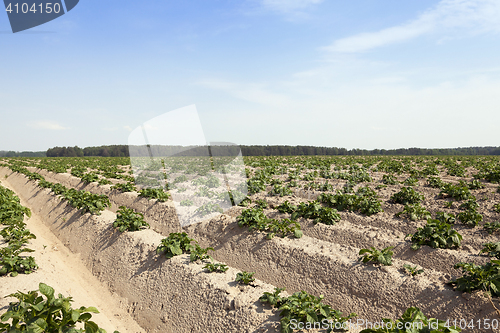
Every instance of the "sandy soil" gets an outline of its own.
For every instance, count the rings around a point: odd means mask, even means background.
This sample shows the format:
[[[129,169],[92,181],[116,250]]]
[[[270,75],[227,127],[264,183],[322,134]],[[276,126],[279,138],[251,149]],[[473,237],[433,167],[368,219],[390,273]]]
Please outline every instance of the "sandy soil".
[[[0,314],[7,310],[9,302],[17,301],[17,299],[3,297],[18,291],[25,292],[38,289],[39,282],[47,284],[55,289],[56,294],[60,293],[67,297],[73,297],[73,309],[82,306],[95,306],[101,313],[93,315],[93,320],[102,328],[111,333],[117,330],[121,333],[136,333],[144,331],[131,317],[124,308],[126,301],[108,291],[97,278],[92,275],[83,264],[78,255],[73,253],[62,243],[58,240],[42,221],[35,209],[31,218],[25,220],[30,231],[38,238],[31,240],[29,248],[36,250],[31,254],[35,259],[39,267],[37,271],[28,275],[22,274],[15,277],[6,276],[0,277]],[[10,189],[15,190],[9,185],[8,180],[3,179],[1,185]],[[21,204],[30,207],[21,197]]]

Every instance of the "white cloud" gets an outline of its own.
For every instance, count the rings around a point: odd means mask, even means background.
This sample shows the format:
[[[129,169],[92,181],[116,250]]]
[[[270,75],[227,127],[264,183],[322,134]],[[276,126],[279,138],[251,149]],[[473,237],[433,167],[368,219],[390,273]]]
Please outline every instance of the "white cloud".
[[[262,5],[266,8],[277,11],[287,13],[305,9],[310,6],[319,4],[324,0],[262,0]]]
[[[126,125],[127,126],[123,126],[124,129],[130,132],[134,131],[133,130],[130,126]]]
[[[491,32],[496,33],[500,32],[500,2],[496,0],[443,0],[434,7],[419,15],[416,19],[402,25],[391,27],[374,32],[367,32],[336,40],[333,44],[325,48],[330,51],[344,53],[363,52],[378,47],[394,43],[401,42],[426,34],[433,32],[443,32],[464,34],[464,28],[466,33],[470,34],[487,33]]]
[[[70,128],[66,127],[65,127],[61,125],[56,122],[50,121],[37,121],[30,123],[26,126],[36,129],[53,130],[65,130]]]

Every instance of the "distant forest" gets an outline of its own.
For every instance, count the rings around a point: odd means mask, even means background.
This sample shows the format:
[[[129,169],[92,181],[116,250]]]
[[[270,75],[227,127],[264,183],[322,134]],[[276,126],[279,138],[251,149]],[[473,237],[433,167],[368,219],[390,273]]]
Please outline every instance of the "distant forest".
[[[370,150],[360,149],[355,149],[349,150],[344,148],[328,147],[300,146],[285,146],[281,145],[267,146],[258,146],[240,146],[243,156],[286,156],[309,155],[354,155],[361,156],[400,155],[500,155],[500,147],[479,147],[432,149],[421,148],[379,149]],[[128,145],[109,145],[111,146],[88,147],[84,148],[76,147],[56,147],[48,149],[46,152],[30,152],[0,151],[0,157],[75,157],[92,156],[115,157],[128,157],[130,153]],[[145,147],[131,146],[133,156],[148,156],[149,152],[154,156],[168,156],[172,155],[183,156],[203,156],[207,155],[207,147],[157,146]],[[238,146],[211,146],[211,154],[214,156],[232,156],[239,153]]]
[[[353,149],[349,150],[344,148],[328,147],[300,146],[285,146],[281,145],[265,146],[251,145],[253,146],[240,146],[243,156],[286,156],[309,155],[347,155],[368,156],[391,155],[500,155],[500,147],[478,147],[456,148],[434,149],[418,148],[382,149],[367,150],[363,149]],[[68,157],[91,156],[116,157],[129,157],[129,146],[125,145],[110,145],[112,146],[88,147],[84,148],[74,147],[55,147],[47,150],[46,157]],[[202,156],[207,155],[207,151],[206,147],[193,146],[191,147],[173,146],[154,146],[148,147],[131,146],[133,156],[146,156],[150,153],[154,156],[168,156],[174,154],[178,156]],[[238,150],[237,146],[211,146],[211,154],[215,156],[231,156],[237,154]],[[1,154],[6,152],[0,152],[0,156],[8,156]],[[26,151],[18,154],[28,154]],[[40,152],[32,153],[33,154],[40,154]]]
[[[25,151],[25,152],[5,151],[0,151],[0,157],[44,157],[46,156],[46,152],[45,151],[37,152]]]

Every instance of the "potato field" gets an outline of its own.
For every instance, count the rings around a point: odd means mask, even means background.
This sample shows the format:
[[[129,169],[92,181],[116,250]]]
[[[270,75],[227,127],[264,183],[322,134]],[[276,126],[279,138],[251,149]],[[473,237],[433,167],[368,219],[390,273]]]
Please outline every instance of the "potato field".
[[[163,160],[89,157],[71,158],[0,158],[0,286],[28,274],[42,274],[46,267],[37,263],[39,254],[29,246],[38,236],[27,228],[35,215],[70,252],[78,255],[83,264],[122,305],[144,332],[397,332],[499,332],[500,310],[500,158],[488,156],[264,156],[243,158],[244,165],[235,165],[208,157],[173,157]],[[8,295],[16,293],[19,303],[9,308],[7,304],[16,300],[11,297],[0,304],[0,332],[66,332],[104,332],[89,314],[96,312],[95,306],[69,309],[70,299],[53,296],[59,292],[42,282],[38,291],[47,301],[42,301],[20,285],[14,290],[0,290]],[[61,313],[49,320],[47,313]]]

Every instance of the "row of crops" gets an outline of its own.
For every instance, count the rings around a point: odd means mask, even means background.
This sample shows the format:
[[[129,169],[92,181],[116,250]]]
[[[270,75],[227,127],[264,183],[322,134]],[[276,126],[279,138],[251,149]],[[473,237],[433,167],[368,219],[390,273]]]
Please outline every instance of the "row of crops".
[[[0,332],[80,332],[107,333],[104,329],[100,328],[95,322],[91,321],[92,313],[99,313],[95,307],[82,307],[75,309],[71,308],[72,297],[65,297],[60,294],[56,297],[53,288],[41,282],[38,290],[30,291],[26,293],[18,292],[3,296],[17,298],[18,302],[11,302],[6,312],[0,315]],[[27,229],[27,225],[24,221],[25,216],[31,217],[31,210],[21,205],[19,197],[12,191],[0,185],[0,225],[3,226],[0,235],[4,244],[0,249],[0,276],[9,275],[14,278],[19,274],[31,274],[39,268],[33,256],[27,256],[23,253],[31,253],[35,251],[27,247],[31,239],[36,239],[36,236]],[[76,329],[77,324],[81,324],[84,328]]]
[[[493,297],[500,296],[500,242],[496,242],[500,226],[499,218],[500,208],[500,166],[498,158],[485,157],[251,157],[245,159],[244,174],[248,191],[247,195],[236,186],[230,188],[229,197],[239,198],[240,207],[232,209],[238,214],[237,223],[251,232],[259,232],[271,239],[276,236],[283,237],[302,238],[304,223],[320,224],[332,229],[344,221],[355,226],[359,217],[374,223],[379,216],[387,219],[383,226],[403,231],[414,252],[425,246],[460,251],[466,242],[474,251],[479,243],[482,247],[475,255],[479,258],[491,257],[486,263],[468,262],[447,263],[462,271],[462,276],[448,282],[459,291],[470,293],[476,290],[486,291]],[[207,168],[199,168],[199,159],[182,157],[168,164],[162,162],[160,170],[156,166],[137,176],[162,181],[162,187],[139,189],[132,176],[134,172],[128,165],[126,159],[102,158],[13,159],[5,160],[11,170],[23,173],[43,187],[50,188],[54,193],[66,198],[74,207],[94,214],[109,207],[109,202],[88,192],[65,188],[60,184],[48,182],[30,168],[39,168],[55,173],[69,173],[87,183],[94,182],[121,192],[135,192],[152,200],[164,201],[171,198],[171,193],[186,191],[192,185],[197,186],[196,196],[205,197],[208,201],[198,213],[203,216],[223,209],[212,200],[221,194],[211,189],[221,186]],[[282,316],[282,331],[291,333],[295,328],[291,323],[316,323],[326,319],[336,323],[345,323],[355,315],[343,317],[341,313],[324,304],[321,299],[305,292],[294,294],[288,298],[280,296],[281,288],[276,288],[275,293],[263,295],[260,300],[278,308]],[[211,249],[185,243],[187,235],[172,233],[157,250],[169,256],[189,252],[194,260],[210,260],[205,266],[208,271],[224,272],[224,264],[216,262],[206,254]],[[393,246],[379,248],[369,246],[359,249],[361,263],[392,266]],[[139,230],[147,225],[140,213],[121,206],[118,216],[125,216],[131,223],[115,223],[115,227],[123,231]],[[398,321],[403,322],[424,320],[425,316],[415,308],[409,308]],[[425,270],[421,267],[405,265],[406,274],[417,276]],[[253,273],[244,271],[237,278],[239,283],[251,283]],[[453,328],[445,322],[440,322],[438,332],[453,332]],[[364,332],[393,332],[385,330],[367,330]]]

